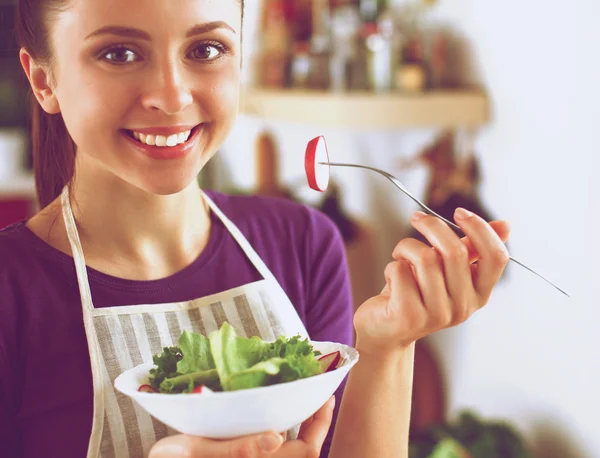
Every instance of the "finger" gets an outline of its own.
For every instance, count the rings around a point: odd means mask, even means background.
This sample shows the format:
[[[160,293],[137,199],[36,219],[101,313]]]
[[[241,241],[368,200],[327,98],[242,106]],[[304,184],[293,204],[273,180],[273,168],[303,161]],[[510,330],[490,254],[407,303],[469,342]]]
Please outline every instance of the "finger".
[[[325,405],[320,408],[314,415],[309,425],[302,425],[298,436],[298,440],[302,441],[315,451],[320,453],[321,449],[329,431],[331,425],[335,403],[335,396],[332,396]]]
[[[242,456],[246,458],[258,458],[262,456],[266,453],[271,453],[280,448],[283,443],[283,438],[278,434],[274,432],[268,432],[258,435],[246,436],[238,439],[219,441],[198,437],[183,435],[179,435],[173,436],[163,439],[155,444],[150,453],[148,458],[185,458],[189,457],[200,458],[236,458]]]
[[[474,281],[475,288],[480,300],[478,305],[482,306],[488,301],[494,286],[501,276],[509,260],[509,256],[506,247],[501,239],[491,226],[481,218],[473,213],[458,210],[455,214],[455,220],[472,244],[475,250],[479,255],[478,264]]]
[[[469,252],[466,246],[451,228],[444,222],[436,217],[427,215],[418,211],[411,219],[412,226],[421,233],[437,251],[441,258],[443,265],[443,272],[446,283],[446,288],[450,297],[452,319],[450,325],[456,325],[466,320],[471,312],[472,304],[479,302],[474,289],[469,260]]]
[[[438,253],[432,248],[417,240],[408,238],[401,241],[396,247],[393,253],[393,257],[398,260],[402,259],[407,261],[411,265],[416,277],[416,282],[424,305],[437,321],[444,323],[447,317],[450,322],[450,317],[451,312],[448,306],[449,298],[445,280],[442,270],[442,261]]]
[[[508,240],[510,232],[509,226],[506,222],[502,221],[494,221],[489,223],[492,228],[504,243]],[[465,245],[469,251],[469,261],[472,263],[478,260],[479,255],[472,243],[468,238],[469,237],[464,237],[462,240]]]
[[[314,415],[313,415],[310,417],[302,423],[300,430],[300,432],[304,429],[308,428],[313,421],[314,419]]]

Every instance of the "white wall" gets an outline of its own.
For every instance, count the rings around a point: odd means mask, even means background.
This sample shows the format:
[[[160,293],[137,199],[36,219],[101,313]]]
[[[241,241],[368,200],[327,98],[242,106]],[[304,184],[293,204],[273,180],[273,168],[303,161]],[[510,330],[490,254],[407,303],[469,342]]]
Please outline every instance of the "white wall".
[[[600,315],[599,227],[600,167],[597,124],[600,120],[600,57],[597,50],[600,43],[599,4],[593,0],[575,0],[570,2],[442,0],[436,15],[438,20],[450,24],[468,39],[475,68],[474,78],[486,86],[492,101],[494,121],[480,133],[477,145],[484,173],[482,198],[493,213],[512,222],[511,253],[518,259],[538,269],[573,294],[570,301],[525,270],[511,264],[506,279],[498,287],[488,307],[463,326],[438,334],[433,340],[439,352],[448,377],[451,411],[472,407],[485,416],[507,418],[519,426],[541,458],[600,457],[600,393],[600,339],[595,332]],[[287,183],[303,179],[302,156],[305,143],[315,135],[326,134],[334,158],[375,165],[392,171],[417,193],[421,192],[427,175],[421,169],[406,174],[394,168],[398,158],[413,155],[419,146],[430,139],[431,132],[399,132],[377,135],[286,124],[275,124],[242,117],[222,156],[236,186],[253,187],[253,138],[261,128],[268,127],[276,131],[283,153],[282,174]],[[406,218],[415,207],[383,180],[360,171],[334,171],[345,192],[345,207],[357,216],[368,219],[382,235],[377,261],[383,268],[394,244],[406,230]],[[247,1],[246,59],[253,48],[258,2]],[[303,191],[308,200],[317,196]]]

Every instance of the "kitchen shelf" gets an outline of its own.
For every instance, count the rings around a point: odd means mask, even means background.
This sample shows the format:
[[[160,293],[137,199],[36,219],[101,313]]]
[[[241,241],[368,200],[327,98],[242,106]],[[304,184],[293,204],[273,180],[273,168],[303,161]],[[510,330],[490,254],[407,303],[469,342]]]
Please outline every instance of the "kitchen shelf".
[[[23,174],[23,175],[14,177],[8,180],[0,180],[0,199],[13,198],[35,198],[36,189],[35,188],[35,181],[32,174]]]
[[[373,129],[434,128],[451,128],[476,127],[486,124],[490,118],[489,100],[482,90],[437,90],[416,94],[410,94],[395,92],[381,93],[353,92],[337,93],[314,91],[255,89],[242,91],[240,113],[271,120],[293,122],[324,126]]]

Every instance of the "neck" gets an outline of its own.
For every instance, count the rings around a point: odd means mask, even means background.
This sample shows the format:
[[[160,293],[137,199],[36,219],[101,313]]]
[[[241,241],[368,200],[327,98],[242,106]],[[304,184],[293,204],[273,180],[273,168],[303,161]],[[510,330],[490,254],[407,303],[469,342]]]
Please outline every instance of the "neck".
[[[78,168],[71,196],[72,207],[88,265],[109,274],[129,279],[150,280],[169,276],[193,262],[205,247],[210,233],[210,216],[199,187],[195,182],[179,193],[162,196],[148,193],[125,182],[114,175],[100,172],[87,173],[83,167]]]

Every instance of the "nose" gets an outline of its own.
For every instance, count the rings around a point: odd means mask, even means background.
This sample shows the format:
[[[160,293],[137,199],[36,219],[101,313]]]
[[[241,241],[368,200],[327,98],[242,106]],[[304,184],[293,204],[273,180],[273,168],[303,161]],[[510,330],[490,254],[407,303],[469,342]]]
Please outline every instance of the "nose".
[[[149,84],[142,98],[142,103],[147,110],[156,111],[161,111],[168,115],[172,115],[177,114],[183,111],[193,103],[193,97],[189,85],[186,84],[184,74],[175,63],[165,63],[162,67],[152,69],[153,75],[148,78]]]

